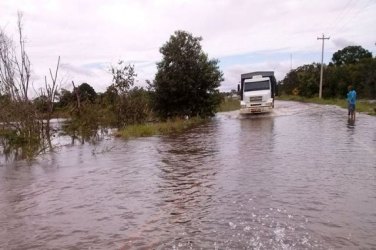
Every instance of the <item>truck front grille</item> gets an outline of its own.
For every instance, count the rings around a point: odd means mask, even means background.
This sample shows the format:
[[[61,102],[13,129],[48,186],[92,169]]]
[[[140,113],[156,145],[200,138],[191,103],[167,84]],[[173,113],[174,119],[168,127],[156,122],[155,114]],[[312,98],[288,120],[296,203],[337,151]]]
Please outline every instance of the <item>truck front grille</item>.
[[[251,96],[249,99],[250,102],[261,102],[262,100],[262,96]]]

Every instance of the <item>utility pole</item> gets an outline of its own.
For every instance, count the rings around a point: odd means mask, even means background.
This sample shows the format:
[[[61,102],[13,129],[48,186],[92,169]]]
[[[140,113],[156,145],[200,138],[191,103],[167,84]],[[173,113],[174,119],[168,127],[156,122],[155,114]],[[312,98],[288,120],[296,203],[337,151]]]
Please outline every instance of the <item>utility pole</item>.
[[[323,37],[317,37],[317,40],[322,40],[322,52],[321,65],[320,80],[319,97],[321,100],[322,96],[322,90],[323,74],[323,64],[324,48],[324,40],[328,40],[331,38],[329,37],[325,37],[323,33],[322,36]]]

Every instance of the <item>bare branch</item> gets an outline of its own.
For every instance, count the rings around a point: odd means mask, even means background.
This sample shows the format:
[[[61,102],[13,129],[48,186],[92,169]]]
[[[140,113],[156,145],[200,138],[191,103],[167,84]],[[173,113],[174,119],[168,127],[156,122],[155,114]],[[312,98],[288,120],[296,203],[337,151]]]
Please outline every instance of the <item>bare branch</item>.
[[[48,85],[46,80],[45,79],[46,84],[46,88],[49,106],[49,112],[52,112],[53,110],[53,106],[57,89],[59,87],[57,84],[57,79],[60,62],[60,57],[59,55],[57,65],[55,70],[55,74],[53,76],[51,68],[49,70],[52,83],[52,85]],[[46,79],[46,77],[44,78]]]

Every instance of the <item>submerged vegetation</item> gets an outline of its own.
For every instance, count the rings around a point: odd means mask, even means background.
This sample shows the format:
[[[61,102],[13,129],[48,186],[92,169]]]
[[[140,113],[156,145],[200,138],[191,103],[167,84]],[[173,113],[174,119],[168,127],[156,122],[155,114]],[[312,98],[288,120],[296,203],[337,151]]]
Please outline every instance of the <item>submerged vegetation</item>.
[[[60,89],[61,80],[59,76],[60,56],[55,70],[49,69],[49,77],[44,76],[44,87],[37,90],[34,94],[34,98],[30,98],[31,63],[26,52],[24,39],[22,33],[22,16],[20,13],[18,24],[19,44],[14,43],[4,31],[0,29],[0,149],[2,154],[13,152],[13,160],[24,159],[32,159],[40,153],[53,149],[51,138],[57,133],[70,134],[73,142],[76,138],[81,138],[82,143],[100,128],[118,128],[118,136],[126,138],[141,136],[161,135],[181,132],[200,124],[216,112],[221,101],[221,96],[218,90],[220,83],[223,79],[223,74],[219,69],[217,60],[208,58],[207,54],[203,52],[200,44],[201,38],[184,31],[176,31],[160,49],[163,56],[162,61],[157,64],[158,68],[155,80],[146,82],[147,88],[134,86],[137,75],[133,65],[127,64],[122,61],[111,67],[109,72],[112,76],[112,81],[104,93],[98,93],[87,83],[82,83],[77,86],[72,80],[73,90]],[[58,131],[51,128],[51,118],[63,117],[67,119],[66,124]]]
[[[147,137],[157,135],[168,135],[176,133],[180,133],[187,130],[204,123],[208,120],[198,117],[187,119],[182,119],[178,118],[161,122],[150,123],[130,125],[120,130],[116,134],[116,136],[124,138]]]
[[[18,39],[19,43],[17,44],[0,29],[0,125],[1,143],[4,153],[11,151],[14,152],[14,159],[25,158],[30,159],[41,152],[51,148],[51,142],[50,138],[53,133],[50,129],[50,121],[54,106],[56,92],[58,87],[57,78],[60,61],[59,57],[55,71],[49,70],[49,77],[44,77],[44,87],[39,90],[40,95],[35,100],[31,100],[29,94],[31,87],[31,64],[25,46],[22,27],[22,13],[18,14]],[[38,108],[38,104],[42,99],[45,104],[45,109],[42,114]]]

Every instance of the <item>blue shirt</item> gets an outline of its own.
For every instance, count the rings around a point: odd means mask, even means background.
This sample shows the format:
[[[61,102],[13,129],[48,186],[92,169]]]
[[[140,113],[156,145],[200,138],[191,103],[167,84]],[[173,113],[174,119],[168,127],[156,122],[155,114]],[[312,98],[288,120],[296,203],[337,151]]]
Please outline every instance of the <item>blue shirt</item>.
[[[354,90],[352,90],[348,92],[347,95],[347,100],[349,104],[355,105],[356,101],[356,91]]]

